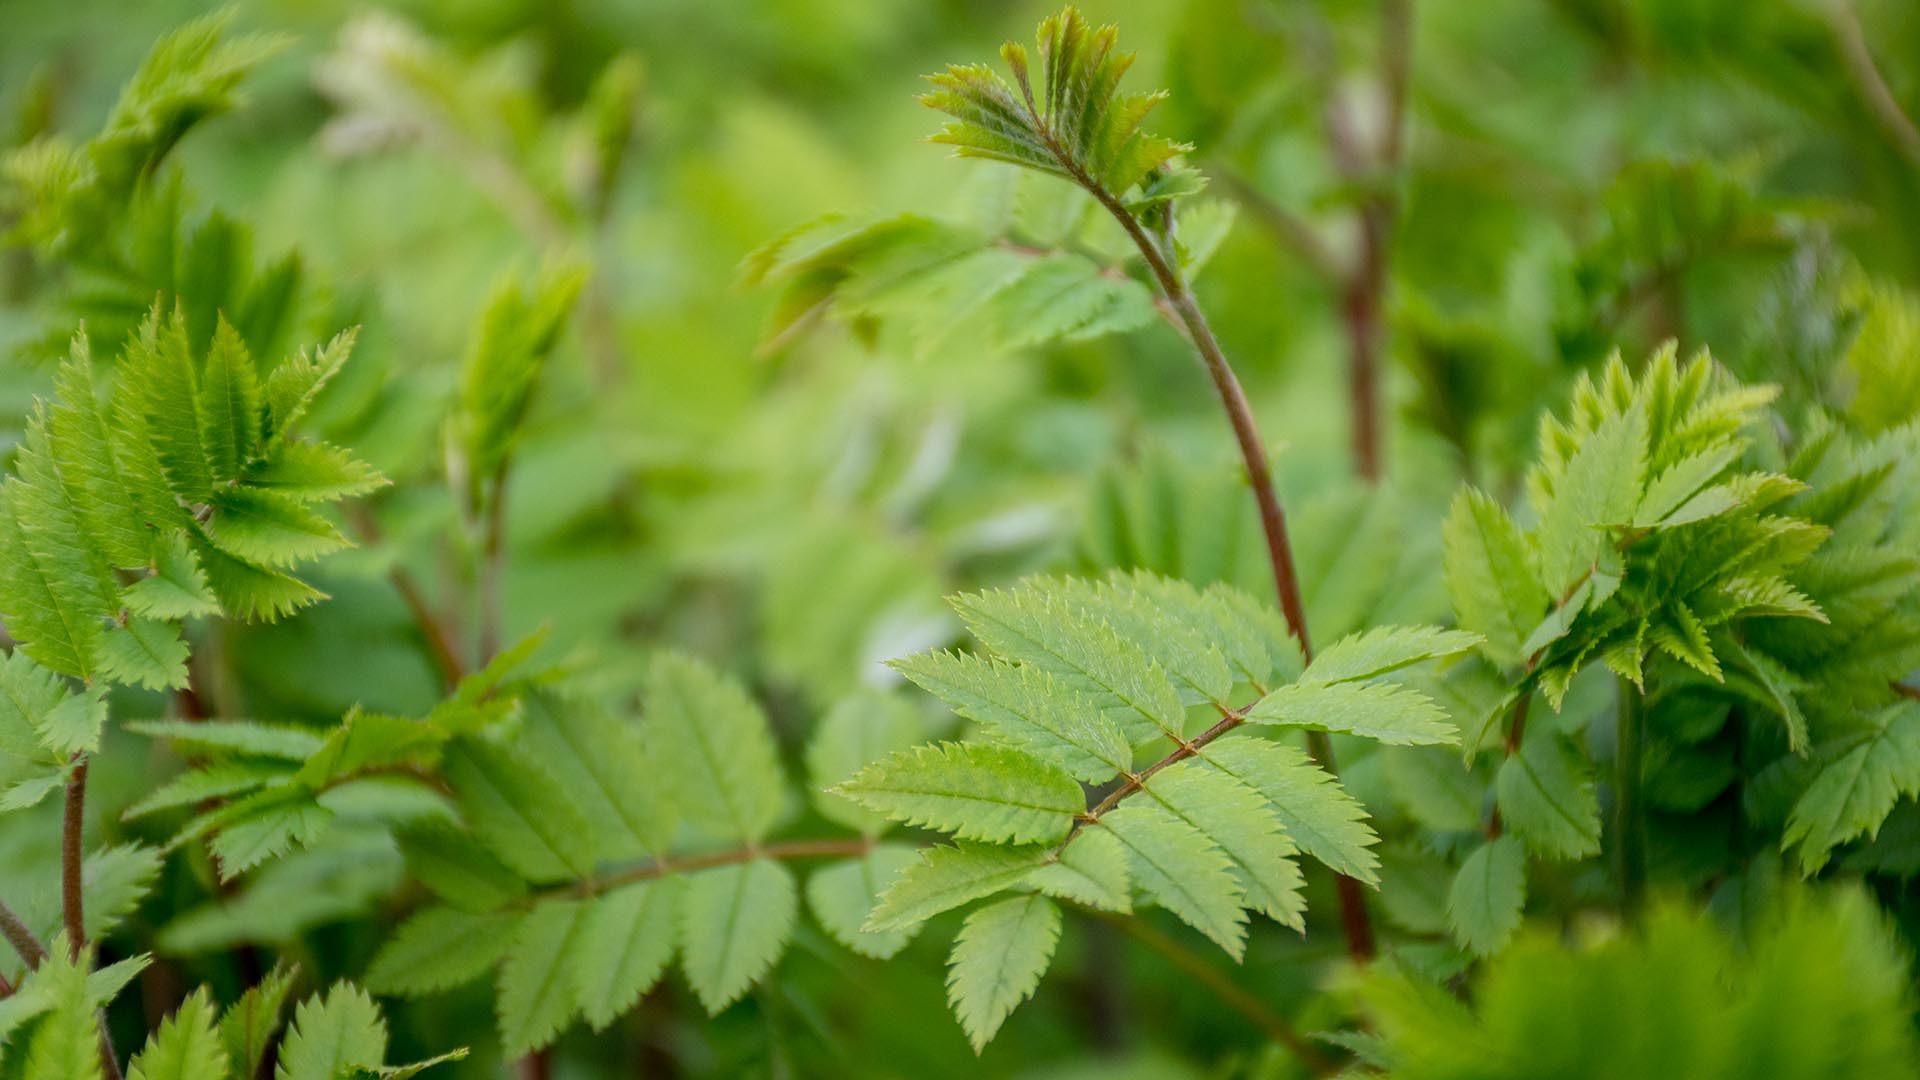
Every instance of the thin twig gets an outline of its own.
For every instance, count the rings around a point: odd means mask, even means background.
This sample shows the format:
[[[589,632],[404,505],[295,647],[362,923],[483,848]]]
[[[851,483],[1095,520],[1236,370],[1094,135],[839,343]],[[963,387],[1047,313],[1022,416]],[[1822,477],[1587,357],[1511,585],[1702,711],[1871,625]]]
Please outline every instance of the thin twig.
[[[740,864],[763,858],[776,860],[857,857],[866,855],[872,850],[873,842],[866,838],[801,840],[763,845],[749,845],[741,848],[676,858],[664,857],[599,879],[584,879],[573,885],[552,890],[546,895],[575,894],[594,895],[620,886],[677,874]]]
[[[1533,693],[1531,685],[1523,687],[1519,698],[1514,704],[1511,719],[1503,744],[1504,755],[1509,758],[1518,753],[1522,745]],[[1503,831],[1503,821],[1497,800],[1489,814],[1485,834],[1489,840],[1499,838]]]
[[[466,674],[466,667],[453,643],[453,636],[427,602],[424,592],[405,568],[396,562],[388,572],[388,580],[407,609],[430,653],[445,689],[452,690]],[[383,535],[374,516],[364,504],[354,503],[348,507],[348,517],[362,544],[373,545],[380,543]]]
[[[1884,131],[1911,162],[1920,166],[1920,131],[1898,102],[1873,57],[1860,22],[1849,0],[1832,0],[1829,6],[1830,21],[1839,45],[1842,58],[1858,93]]]
[[[1278,244],[1300,257],[1320,276],[1331,282],[1343,282],[1348,275],[1340,260],[1309,224],[1269,197],[1231,167],[1218,162],[1210,162],[1206,168],[1228,191],[1240,207],[1248,212],[1254,221],[1268,232]]]
[[[0,900],[0,937],[4,937],[25,963],[29,970],[37,968],[47,957],[46,948],[12,909]]]
[[[1095,909],[1087,909],[1089,914],[1124,931],[1145,945],[1164,956],[1212,991],[1226,1003],[1252,1022],[1271,1039],[1284,1045],[1316,1076],[1331,1076],[1337,1067],[1304,1039],[1285,1018],[1270,1010],[1256,998],[1191,951],[1143,921]]]
[[[73,758],[65,789],[62,837],[61,873],[63,918],[71,958],[78,962],[86,945],[82,891],[83,879],[83,836],[85,793],[89,761],[83,753],[76,753]]]

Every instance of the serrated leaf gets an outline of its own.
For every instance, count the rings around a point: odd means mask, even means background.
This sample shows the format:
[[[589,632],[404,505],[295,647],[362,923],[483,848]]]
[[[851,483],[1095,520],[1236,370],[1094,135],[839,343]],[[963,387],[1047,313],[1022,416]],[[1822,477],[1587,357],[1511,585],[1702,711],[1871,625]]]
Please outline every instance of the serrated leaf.
[[[220,316],[217,321],[208,355],[202,369],[197,401],[201,439],[213,478],[219,484],[238,478],[244,465],[252,458],[258,446],[261,405],[261,391],[255,366],[237,332]]]
[[[500,964],[496,1001],[503,1054],[510,1059],[551,1043],[579,1008],[576,983],[570,971],[587,951],[584,939],[587,905],[577,900],[545,900],[522,917]]]
[[[948,998],[977,1053],[982,1050],[1014,1008],[1033,993],[1050,962],[1060,933],[1061,915],[1058,906],[1042,896],[1024,896],[987,905],[969,915],[954,943],[947,980]]]
[[[280,1016],[297,969],[276,966],[260,983],[246,991],[239,1000],[225,1010],[219,1023],[219,1036],[237,1077],[252,1077],[258,1075],[273,1035],[280,1023]]]
[[[1566,860],[1583,858],[1600,852],[1601,828],[1598,799],[1577,753],[1552,731],[1538,731],[1502,763],[1496,782],[1496,796],[1504,826],[1523,840],[1528,849],[1544,857]]]
[[[1001,737],[1089,782],[1108,779],[1131,768],[1133,751],[1119,727],[1086,699],[1044,670],[961,653],[931,652],[892,661],[890,666],[962,715],[986,726]]]
[[[447,748],[444,770],[468,824],[489,849],[513,869],[533,882],[587,876],[596,862],[591,826],[571,800],[565,798],[551,774],[535,761],[479,736],[458,739]]]
[[[1243,908],[1244,890],[1230,859],[1196,829],[1160,806],[1130,801],[1105,814],[1098,823],[1128,849],[1135,881],[1152,899],[1213,940],[1236,961],[1244,954],[1247,920]]]
[[[152,720],[128,722],[126,728],[138,734],[170,740],[177,751],[184,754],[216,757],[230,755],[268,758],[300,763],[320,750],[325,740],[304,728],[282,725],[272,725],[243,721],[198,721]]]
[[[357,327],[342,332],[311,354],[304,349],[277,365],[264,381],[263,396],[267,411],[266,435],[269,441],[285,442],[327,385],[340,371],[351,354],[358,335]]]
[[[1442,530],[1445,581],[1455,614],[1462,628],[1482,635],[1485,652],[1497,663],[1510,666],[1524,660],[1521,647],[1545,609],[1549,598],[1533,574],[1526,541],[1502,505],[1475,488],[1467,487],[1456,497]]]
[[[100,676],[123,685],[136,685],[153,690],[184,688],[188,683],[187,659],[190,651],[178,625],[147,618],[133,617],[123,626],[108,630],[99,640],[97,663]]]
[[[1294,856],[1297,850],[1264,796],[1247,784],[1191,758],[1164,769],[1143,782],[1143,793],[1199,832],[1232,861],[1248,905],[1285,926],[1304,931],[1305,901],[1301,894],[1304,881]]]
[[[443,901],[466,912],[477,913],[491,912],[527,895],[527,882],[503,864],[471,834],[446,822],[431,820],[411,824],[397,836],[412,875]]]
[[[1128,852],[1119,840],[1104,830],[1083,830],[1051,860],[1029,873],[1025,882],[1044,894],[1103,910],[1125,913],[1132,911],[1131,882]]]
[[[276,1080],[333,1080],[359,1069],[376,1069],[384,1063],[388,1032],[376,1006],[365,992],[345,981],[335,983],[325,994],[312,996],[297,1006],[287,1033],[281,1043],[275,1072]]]
[[[1250,721],[1353,734],[1391,745],[1457,744],[1460,732],[1447,720],[1445,712],[1426,695],[1410,688],[1382,683],[1342,683],[1320,684],[1296,683],[1278,688],[1254,704],[1244,715]]]
[[[269,568],[284,568],[350,547],[350,543],[329,520],[304,504],[268,490],[242,487],[221,490],[208,497],[213,512],[203,524],[204,534],[213,545],[237,559]]]
[[[1048,859],[1048,849],[1040,845],[1014,847],[963,842],[923,849],[920,861],[905,868],[882,895],[863,925],[864,930],[875,932],[911,928],[940,913],[1011,886]]]
[[[209,850],[217,859],[222,880],[230,880],[267,860],[285,854],[296,846],[307,846],[313,843],[332,822],[334,815],[332,811],[312,801],[308,793],[269,791],[230,805],[221,816],[217,832],[209,844]]]
[[[48,414],[50,451],[64,478],[81,495],[77,501],[89,534],[114,566],[127,570],[147,564],[154,542],[154,534],[146,528],[141,499],[136,493],[136,484],[117,456],[113,431],[96,396],[94,375],[85,333],[75,335],[71,359],[61,367],[55,386],[55,403]]]
[[[583,948],[571,972],[581,1011],[594,1030],[604,1030],[638,1002],[639,998],[658,981],[673,954],[681,920],[681,881],[671,877],[648,882],[637,882],[610,891],[589,901],[582,933]]]
[[[651,775],[654,771],[639,724],[631,717],[616,716],[594,702],[541,690],[522,697],[524,721],[516,746],[543,763],[590,824],[597,858],[603,861],[635,858],[645,853],[665,850],[678,819],[665,789],[669,786]]]
[[[717,1015],[767,972],[788,943],[797,909],[797,890],[791,873],[781,864],[765,858],[688,875],[682,923],[684,971],[708,1013]]]
[[[1481,845],[1462,863],[1447,897],[1448,920],[1456,939],[1477,954],[1488,955],[1499,950],[1520,925],[1525,898],[1525,855],[1518,837],[1504,836]]]
[[[196,534],[195,552],[219,605],[230,617],[245,621],[272,622],[325,598],[325,594],[291,575],[238,558],[220,549],[201,531]]]
[[[389,482],[378,470],[356,458],[346,449],[315,441],[299,440],[279,444],[263,459],[246,470],[245,485],[264,490],[285,501],[301,504],[362,496],[386,486]]]
[[[961,595],[950,600],[976,637],[1001,656],[1046,670],[1068,688],[1083,694],[1134,739],[1161,733],[1179,735],[1184,727],[1185,708],[1175,690],[1158,667],[1138,646],[1121,638],[1112,629],[1077,612],[1065,600],[1046,591],[1043,583],[1013,589]]]
[[[1591,567],[1609,541],[1603,525],[1630,520],[1639,499],[1647,449],[1648,424],[1645,412],[1636,405],[1622,414],[1607,418],[1595,432],[1582,441],[1555,482],[1550,499],[1536,507],[1540,518],[1536,551],[1541,581],[1550,595],[1561,595]]]
[[[189,995],[174,1013],[164,1021],[145,1046],[129,1063],[128,1080],[224,1080],[231,1075],[227,1056],[216,1031],[214,1006],[204,988]]]
[[[649,753],[660,766],[685,820],[712,836],[754,842],[764,837],[779,815],[784,779],[764,715],[742,688],[689,658],[663,653],[656,657],[648,672],[643,725]]]
[[[814,872],[807,881],[807,899],[814,916],[835,939],[854,952],[877,959],[888,959],[905,947],[913,935],[913,928],[869,932],[862,927],[872,912],[880,895],[910,866],[920,861],[915,848],[896,844],[879,844],[861,858],[844,860]]]
[[[500,960],[515,940],[521,916],[510,912],[475,914],[445,907],[432,907],[415,913],[392,932],[370,963],[364,977],[369,990],[384,995],[415,996],[437,993],[481,977]]]
[[[121,592],[121,602],[132,615],[173,621],[220,614],[219,604],[193,550],[182,533],[168,533],[154,544],[154,563],[150,573],[127,587]]]
[[[1473,647],[1481,641],[1478,634],[1429,626],[1384,626],[1343,637],[1317,655],[1300,676],[1299,683],[1330,684],[1367,680],[1428,660],[1455,655]]]
[[[1824,763],[1794,805],[1781,840],[1782,851],[1799,846],[1802,873],[1810,875],[1826,863],[1832,848],[1862,835],[1874,836],[1900,797],[1920,797],[1920,703],[1905,701],[1875,713],[1865,734]]]
[[[1230,734],[1207,745],[1200,759],[1243,782],[1263,795],[1295,845],[1333,869],[1368,884],[1377,884],[1379,860],[1371,848],[1379,839],[1367,822],[1366,810],[1329,774],[1298,749],[1248,735]]]
[[[1086,809],[1084,792],[1073,776],[1017,749],[986,743],[935,743],[900,751],[860,771],[835,790],[866,807],[903,822],[947,832],[960,838],[1011,844],[1064,839],[1076,816]]]

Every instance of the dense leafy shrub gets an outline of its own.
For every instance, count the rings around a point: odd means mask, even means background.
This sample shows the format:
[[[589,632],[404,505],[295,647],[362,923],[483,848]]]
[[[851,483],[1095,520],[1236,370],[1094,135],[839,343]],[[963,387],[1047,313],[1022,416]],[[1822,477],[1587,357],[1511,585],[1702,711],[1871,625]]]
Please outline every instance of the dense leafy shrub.
[[[1910,290],[1920,149],[1902,73],[1877,66],[1920,20],[1880,7],[1189,3],[1137,11],[1166,91],[1146,91],[1115,31],[1068,7],[990,63],[944,66],[921,95],[962,166],[904,155],[909,70],[968,34],[978,12],[767,5],[760,22],[705,8],[357,15],[315,36],[244,33],[216,13],[163,32],[94,126],[90,82],[54,62],[7,91],[20,119],[0,171],[0,312],[12,433],[0,505],[0,1077],[326,1080],[373,1075],[1020,1075],[1885,1076],[1913,1073],[1920,755],[1920,302]],[[0,57],[71,37],[72,13],[46,9]]]

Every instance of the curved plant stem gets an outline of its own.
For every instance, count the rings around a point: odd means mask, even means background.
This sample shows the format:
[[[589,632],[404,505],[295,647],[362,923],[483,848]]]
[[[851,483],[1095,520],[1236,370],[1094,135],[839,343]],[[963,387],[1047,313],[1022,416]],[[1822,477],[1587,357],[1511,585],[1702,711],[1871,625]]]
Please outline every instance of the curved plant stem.
[[[388,579],[416,626],[440,675],[444,689],[451,691],[468,672],[454,644],[454,636],[436,614],[419,585],[408,571],[396,562],[388,572]],[[383,539],[377,521],[365,504],[354,503],[347,507],[347,516],[360,541],[370,545],[377,544]]]
[[[1509,758],[1520,752],[1534,691],[1530,685],[1523,685],[1520,696],[1513,705],[1510,723],[1503,744],[1503,754]],[[1497,801],[1489,814],[1485,834],[1489,840],[1496,839],[1503,833],[1503,822]]]
[[[1920,130],[1901,106],[1874,59],[1861,24],[1849,0],[1830,0],[1830,18],[1843,61],[1858,93],[1886,134],[1909,161],[1920,167]]]
[[[1615,839],[1623,910],[1629,921],[1636,921],[1644,900],[1646,881],[1645,824],[1641,802],[1641,779],[1644,730],[1643,703],[1637,690],[1626,679],[1620,679],[1618,694],[1615,775]]]
[[[1056,149],[1056,156],[1072,178],[1099,201],[1127,233],[1144,258],[1159,287],[1207,371],[1231,425],[1258,508],[1281,611],[1307,662],[1313,655],[1286,518],[1275,489],[1264,445],[1245,394],[1204,314],[1183,277],[1131,212],[1064,153]],[[1349,951],[1356,960],[1371,960],[1375,951],[1372,929],[1359,882],[1338,874],[1336,884]],[[1324,732],[1310,731],[1307,735],[1309,750],[1316,761],[1331,774],[1336,768],[1330,740]]]
[[[29,970],[37,968],[47,955],[45,947],[12,909],[0,901],[0,933],[21,957]]]
[[[1191,951],[1142,920],[1095,909],[1087,909],[1089,914],[1120,929],[1168,959],[1217,995],[1221,1000],[1250,1021],[1272,1040],[1286,1046],[1314,1076],[1330,1076],[1336,1067],[1301,1036],[1285,1018],[1270,1010],[1256,998]]]

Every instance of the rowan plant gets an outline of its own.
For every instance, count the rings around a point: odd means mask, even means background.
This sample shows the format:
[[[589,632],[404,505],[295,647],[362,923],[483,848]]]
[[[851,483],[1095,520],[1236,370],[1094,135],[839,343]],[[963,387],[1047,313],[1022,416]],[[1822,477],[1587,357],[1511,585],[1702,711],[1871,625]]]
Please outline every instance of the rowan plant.
[[[1242,1076],[1890,1076],[1915,1069],[1912,876],[1920,865],[1920,303],[1886,266],[1839,250],[1844,213],[1763,190],[1756,162],[1630,161],[1581,204],[1582,234],[1520,268],[1558,277],[1491,316],[1395,267],[1431,246],[1416,131],[1415,42],[1460,15],[1385,0],[1359,37],[1380,115],[1344,77],[1340,13],[1196,3],[1174,25],[1170,79],[1199,98],[1166,118],[1116,34],[1068,7],[990,64],[952,65],[926,78],[963,209],[821,217],[752,250],[738,275],[775,295],[757,346],[715,300],[672,294],[684,324],[624,305],[666,266],[695,276],[679,204],[741,146],[805,175],[790,115],[752,115],[727,135],[650,101],[652,78],[611,33],[592,70],[535,69],[523,41],[475,50],[389,15],[360,15],[313,66],[312,110],[333,109],[294,171],[432,196],[478,233],[441,271],[486,270],[432,305],[411,273],[358,277],[325,227],[203,208],[188,139],[244,104],[243,86],[298,45],[203,17],[160,39],[88,138],[31,124],[0,170],[23,403],[0,494],[0,1079],[330,1080],[431,1075],[977,1075],[1130,1048],[1141,1075],[1186,1074],[1148,1042]],[[1273,442],[1255,414],[1290,417],[1250,334],[1214,330],[1256,261],[1280,255],[1331,290],[1345,450]],[[1829,42],[1897,152],[1911,132],[1850,10],[1821,23],[1770,11],[1725,62],[1754,81]],[[1742,338],[1713,351],[1690,328],[1717,261],[1783,251]],[[1306,108],[1353,248],[1342,250],[1270,188]],[[1683,54],[1688,36],[1649,11],[1563,14],[1628,66],[1635,42]],[[1130,365],[1130,423],[1106,425],[1077,383],[1099,362]],[[1232,60],[1247,43],[1290,43],[1309,78],[1261,88]],[[1154,426],[1152,395],[1190,392],[1206,412]],[[1816,82],[1787,78],[1776,94],[1825,116]],[[656,130],[698,160],[685,175],[653,151]],[[1235,249],[1237,214],[1281,243]],[[675,352],[724,339],[727,364]],[[913,29],[863,14],[870,41]],[[1154,134],[1162,117],[1217,147]],[[257,259],[268,231],[298,248]]]

